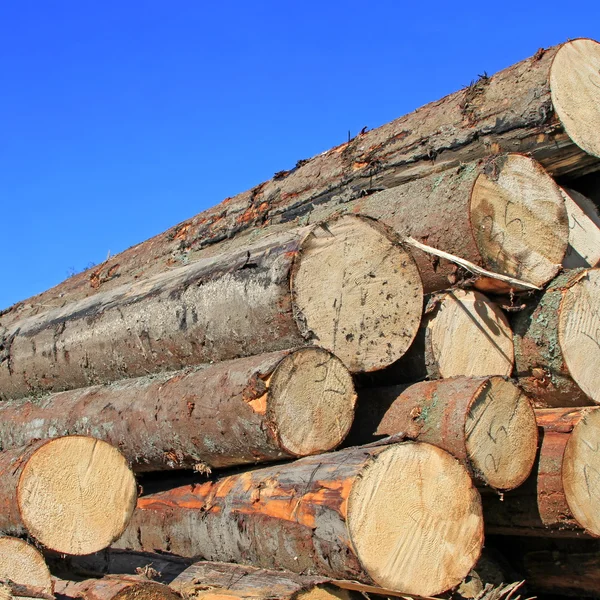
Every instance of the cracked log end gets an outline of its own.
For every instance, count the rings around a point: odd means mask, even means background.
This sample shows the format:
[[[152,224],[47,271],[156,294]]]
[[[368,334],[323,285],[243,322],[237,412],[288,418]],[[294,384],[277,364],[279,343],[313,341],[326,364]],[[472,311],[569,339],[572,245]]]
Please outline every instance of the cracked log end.
[[[118,450],[107,443],[89,437],[79,436],[70,436],[50,440],[33,453],[21,473],[17,490],[17,499],[22,520],[29,533],[46,547],[61,553],[76,555],[89,554],[104,549],[120,536],[131,518],[136,502],[136,480],[125,459]]]
[[[600,43],[589,39],[578,39],[566,43],[560,48],[554,58],[550,73],[551,96],[555,112],[570,138],[582,149],[590,154],[600,158]]]
[[[471,195],[470,216],[478,248],[487,269],[501,274],[508,275],[541,287],[558,273],[567,250],[569,234],[567,211],[560,188],[537,162],[523,155],[509,154],[490,162],[475,182]]]
[[[35,548],[21,539],[9,537],[0,537],[0,581],[10,581],[18,585],[30,587],[50,595],[53,595],[53,584],[50,572],[42,554]]]
[[[473,377],[496,375],[510,376],[514,363],[513,335],[507,319],[498,307],[479,292],[458,290],[449,292],[442,296],[436,311],[427,326],[429,360],[436,366],[440,377],[468,376]]]
[[[594,536],[600,536],[600,410],[590,410],[575,426],[567,442],[563,458],[562,469],[563,488],[568,505],[573,515],[580,525]]]
[[[600,362],[600,269],[587,270],[583,277],[565,292],[559,311],[558,335],[564,361],[572,378],[586,395],[596,403],[600,403],[600,370],[598,366]]]
[[[448,453],[432,445],[417,443],[404,443],[388,447],[369,462],[353,486],[349,496],[347,524],[354,548],[363,567],[378,586],[411,594],[430,596],[443,592],[459,584],[472,568],[479,556],[483,542],[483,522],[480,499],[465,468]]]
[[[390,239],[376,222],[353,216],[345,216],[315,230],[305,241],[296,266],[292,284],[297,318],[306,334],[311,335],[319,345],[333,352],[353,372],[371,371],[383,368],[401,357],[409,347],[419,327],[423,298],[423,287],[418,270],[410,254],[401,246]]]
[[[465,425],[466,448],[470,463],[475,471],[486,484],[496,489],[506,491],[518,487],[527,479],[533,468],[537,452],[538,432],[534,410],[527,396],[514,384],[500,377],[492,377],[479,389],[470,406]]]
[[[352,424],[356,400],[352,378],[348,370],[340,360],[327,351],[319,348],[305,348],[288,355],[279,363],[270,380],[267,407],[269,419],[283,448],[292,455],[302,456],[324,452],[334,449],[344,440]]]

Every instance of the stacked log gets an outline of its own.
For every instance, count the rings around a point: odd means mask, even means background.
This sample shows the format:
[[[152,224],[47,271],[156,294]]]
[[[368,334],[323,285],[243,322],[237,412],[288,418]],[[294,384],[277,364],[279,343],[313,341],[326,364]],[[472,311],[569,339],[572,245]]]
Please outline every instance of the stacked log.
[[[54,586],[50,571],[41,552],[23,540],[3,535],[0,539],[0,583],[3,583],[11,594],[17,596],[30,596],[40,598],[53,598]]]
[[[368,132],[188,221],[0,315],[0,532],[35,539],[56,574],[56,592],[68,597],[110,600],[144,597],[251,598],[349,598],[352,592],[428,597],[458,588],[465,595],[487,532],[504,536],[599,538],[597,463],[599,343],[600,229],[593,187],[600,161],[600,44],[583,38],[557,46],[377,130]],[[3,550],[0,537],[0,567],[28,549]],[[489,590],[491,597],[514,594],[516,584]],[[138,501],[134,471],[141,484]]]

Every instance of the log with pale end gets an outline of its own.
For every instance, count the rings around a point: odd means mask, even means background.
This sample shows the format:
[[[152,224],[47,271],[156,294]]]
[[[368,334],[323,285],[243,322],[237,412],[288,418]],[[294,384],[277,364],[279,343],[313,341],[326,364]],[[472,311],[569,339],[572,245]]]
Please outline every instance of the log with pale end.
[[[597,82],[600,57],[600,45],[592,40],[577,39],[546,49],[490,77],[485,76],[458,91],[383,126],[358,135],[350,141],[307,160],[248,191],[243,192],[96,266],[67,280],[59,286],[14,307],[4,314],[0,322],[10,331],[15,322],[50,307],[56,307],[157,274],[178,265],[248,246],[256,237],[274,228],[284,229],[315,221],[315,211],[325,210],[331,212],[343,210],[348,202],[382,189],[388,189],[492,155],[509,152],[528,153],[554,176],[582,174],[598,169],[600,138],[600,86]]]
[[[37,549],[22,539],[8,536],[0,536],[0,582],[10,582],[9,588],[27,586],[29,594],[18,593],[19,596],[28,595],[40,597],[53,597],[53,582],[49,569],[41,552]]]
[[[420,595],[434,595],[458,584],[477,561],[483,541],[483,528],[479,496],[465,468],[447,452],[428,444],[407,442],[372,448],[355,448],[300,459],[294,462],[232,475],[212,481],[177,487],[140,498],[132,521],[114,547],[138,551],[157,551],[210,560],[243,563],[265,568],[284,569],[299,573],[310,572],[331,578],[355,580],[388,589]]]
[[[356,398],[351,375],[339,359],[321,348],[309,347],[294,351],[283,351],[202,366],[194,369],[56,393],[40,398],[25,398],[0,402],[0,449],[23,446],[31,439],[44,439],[69,434],[91,435],[119,448],[136,472],[175,469],[193,469],[200,470],[291,458],[333,450],[343,441],[352,423]]]
[[[298,229],[274,236],[238,251],[203,260],[78,301],[15,323],[4,335],[3,352],[7,351],[8,360],[0,360],[0,398],[6,399],[76,388],[197,365],[314,344],[332,351],[351,371],[367,371],[382,368],[399,358],[409,346],[419,326],[422,303],[422,286],[419,273],[410,255],[385,228],[371,220],[348,215],[319,226]]]
[[[360,390],[357,413],[347,444],[362,444],[371,443],[385,436],[392,436],[404,433],[407,438],[433,444],[449,452],[464,464],[479,483],[500,490],[510,490],[522,484],[529,476],[536,458],[538,434],[534,411],[527,397],[515,384],[500,376],[479,378],[461,377],[416,383],[409,386],[395,386]]]
[[[511,327],[502,310],[481,292],[458,289],[435,295],[427,303],[421,327],[412,346],[403,357],[386,372],[377,375],[372,379],[391,383],[408,382],[426,378],[434,379],[463,376],[476,377],[497,375],[510,377],[514,364],[514,347]]]
[[[127,525],[135,507],[137,489],[134,476],[125,459],[119,451],[105,442],[86,436],[70,436],[49,440],[33,441],[25,447],[0,451],[0,532],[9,535],[30,535],[47,548],[66,554],[85,554],[104,549],[119,537]]]
[[[322,577],[296,574],[284,571],[277,571],[236,564],[208,562],[196,562],[171,581],[170,586],[184,597],[189,599],[220,600],[230,599],[267,600],[274,598],[281,600],[350,600],[353,596],[351,592],[337,588],[328,583],[327,579]]]
[[[536,301],[523,311],[514,315],[512,323],[515,336],[515,372],[520,384],[538,407],[580,406],[600,402],[600,310],[600,269],[576,269],[564,273],[555,279],[547,289]]]
[[[72,599],[95,600],[181,600],[181,595],[166,585],[150,581],[144,577],[131,575],[107,575],[100,579],[90,579],[83,581],[73,581],[56,579],[55,584],[56,593],[66,600]]]
[[[568,269],[584,267],[597,267],[600,263],[600,217],[596,205],[589,199],[577,191],[569,188],[562,188],[569,221],[569,245],[562,265]]]
[[[580,536],[583,532],[596,537],[600,536],[600,407],[536,409],[537,421],[543,432],[537,465],[530,479],[521,488],[505,494],[503,498],[484,497],[484,511],[486,519],[486,529],[491,533],[542,536]]]

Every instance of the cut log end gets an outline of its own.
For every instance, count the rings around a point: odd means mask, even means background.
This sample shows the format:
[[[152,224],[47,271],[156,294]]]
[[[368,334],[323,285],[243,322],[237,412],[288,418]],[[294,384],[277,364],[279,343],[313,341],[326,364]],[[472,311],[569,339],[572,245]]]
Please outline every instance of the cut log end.
[[[518,487],[527,479],[533,467],[537,452],[538,432],[534,410],[527,396],[514,384],[500,377],[491,377],[481,389],[470,408],[465,424],[466,446],[469,459],[475,471],[488,486],[505,491]]]
[[[50,572],[42,554],[35,548],[23,540],[10,537],[0,537],[0,581],[10,581],[15,584],[37,589],[46,594],[53,595],[53,584]]]
[[[600,265],[600,216],[594,202],[575,190],[565,188],[561,188],[565,201],[569,222],[569,246],[562,265],[569,269],[585,267],[594,267]]]
[[[566,43],[559,49],[554,58],[550,73],[551,96],[555,112],[570,138],[582,149],[589,154],[600,158],[600,44],[590,39],[577,39]]]
[[[567,290],[561,304],[558,331],[559,340],[565,363],[572,378],[586,395],[594,401],[600,404],[600,370],[598,366],[600,359],[600,269],[587,270],[581,279]]]
[[[352,378],[348,370],[340,360],[325,350],[318,348],[305,348],[287,356],[280,362],[272,376],[269,384],[268,413],[282,447],[292,455],[302,456],[324,452],[334,449],[344,440],[352,424],[356,399]]]
[[[417,332],[421,317],[423,297],[423,287],[417,267],[407,251],[384,235],[375,222],[352,216],[346,216],[315,230],[305,241],[293,280],[293,288],[297,318],[302,329],[320,345],[334,353],[352,372],[376,370],[389,365],[405,353]]]
[[[61,553],[76,555],[89,554],[104,549],[121,535],[128,523],[135,507],[136,497],[136,483],[133,474],[121,453],[106,442],[83,436],[69,436],[48,441],[30,457],[20,477],[17,492],[17,498],[22,519],[30,534],[46,547]]]
[[[533,160],[522,155],[512,154],[493,161],[477,179],[472,191],[470,213],[478,248],[487,268],[498,273],[508,275],[541,287],[553,278],[559,271],[568,246],[568,221],[566,207],[560,189],[548,174]]]
[[[435,314],[428,323],[428,333],[433,361],[437,367],[440,377],[469,376],[473,377],[497,375],[510,376],[514,363],[514,353],[512,332],[507,320],[501,310],[483,295],[477,292],[459,290],[445,294],[442,298]]]
[[[351,539],[361,564],[376,584],[382,587],[417,595],[435,595],[455,586],[466,576],[477,560],[483,544],[483,523],[479,496],[466,470],[446,452],[430,444],[406,443],[388,447],[368,464],[350,492],[347,521]]]
[[[590,410],[573,429],[566,446],[563,458],[562,471],[563,485],[567,502],[573,515],[581,526],[594,536],[600,536],[600,410]]]

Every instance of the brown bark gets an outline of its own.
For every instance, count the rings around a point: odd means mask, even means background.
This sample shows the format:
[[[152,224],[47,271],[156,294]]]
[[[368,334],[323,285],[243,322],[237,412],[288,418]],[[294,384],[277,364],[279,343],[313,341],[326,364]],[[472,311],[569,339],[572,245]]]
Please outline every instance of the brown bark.
[[[581,371],[587,363],[595,364],[597,354],[600,350],[600,316],[598,312],[595,287],[600,271],[596,269],[576,269],[562,274],[553,281],[546,291],[539,295],[536,301],[523,311],[515,314],[512,320],[515,346],[515,372],[520,384],[538,407],[583,406],[600,401],[600,394],[594,384],[596,375],[591,371],[582,376]],[[572,357],[569,365],[569,352]]]
[[[149,581],[145,578],[134,576],[116,576],[108,575],[101,579],[94,579],[77,582],[57,579],[55,583],[55,592],[66,599],[101,600],[137,600],[141,599],[148,600],[178,600],[182,597],[176,592],[166,585]]]
[[[418,327],[422,290],[419,274],[409,254],[388,236],[388,232],[371,220],[349,217],[330,222],[326,227],[302,228],[274,236],[239,251],[197,261],[191,265],[168,270],[149,279],[98,292],[95,296],[16,322],[3,335],[3,356],[0,360],[0,398],[21,397],[47,391],[60,391],[163,371],[296,347],[315,342],[336,354],[352,371],[371,370],[390,364],[405,352]],[[312,267],[313,282],[323,280],[322,296],[327,294],[330,301],[319,317],[306,314],[307,308],[298,304],[307,284],[301,279],[305,262],[320,258],[329,251],[334,253],[338,261],[319,261]],[[358,302],[364,296],[369,302]]]
[[[576,451],[576,446],[591,446],[594,453],[596,442],[593,438],[599,417],[598,408],[574,408],[540,409],[536,410],[537,421],[542,431],[540,447],[536,466],[529,480],[520,488],[502,496],[484,496],[484,512],[487,532],[501,534],[543,536],[579,536],[585,533],[596,536],[600,535],[596,520],[598,508],[596,496],[590,491],[595,484],[597,464],[580,461]],[[584,495],[580,493],[577,486],[572,483],[576,480],[586,488]],[[574,516],[574,508],[579,516]]]
[[[332,587],[327,578],[295,574],[290,572],[262,569],[241,565],[222,563],[198,562],[187,568],[169,585],[187,598],[202,598],[207,599],[244,598],[250,600],[267,600],[274,598],[281,600],[307,600],[316,599],[325,600],[329,599],[350,600],[352,594]]]
[[[0,533],[15,536],[30,535],[48,548],[67,554],[83,554],[100,550],[109,545],[120,536],[128,522],[135,506],[136,492],[135,480],[122,455],[109,445],[96,439],[79,436],[71,436],[49,440],[36,440],[23,447],[0,452]]]
[[[92,387],[57,393],[38,399],[10,400],[0,404],[0,448],[5,449],[22,446],[30,439],[42,439],[77,434],[93,436],[119,448],[136,472],[171,469],[205,469],[276,460],[331,450],[343,440],[352,422],[355,398],[351,376],[339,360],[326,351],[316,348],[305,348],[292,353],[284,351],[218,363],[172,374],[120,381],[110,385]]]
[[[3,318],[3,325],[9,329],[16,320],[32,315],[48,306],[56,307],[95,294],[98,289],[108,289],[162,272],[171,266],[193,261],[229,246],[243,248],[258,229],[290,227],[313,219],[312,213],[318,206],[326,206],[333,212],[342,204],[378,190],[392,188],[412,180],[501,152],[529,153],[553,175],[580,174],[598,167],[597,159],[581,150],[566,133],[553,107],[549,74],[560,45],[545,50],[490,77],[483,77],[468,87],[374,130],[359,135],[351,141],[308,160],[299,161],[295,168],[277,174],[273,179],[223,202],[149,240],[137,245],[97,266],[71,278],[55,288],[14,306]]]
[[[512,489],[522,484],[531,473],[537,450],[537,430],[534,412],[527,399],[514,384],[499,377],[472,378],[458,377],[447,379],[417,383],[413,385],[360,390],[357,414],[346,444],[366,444],[383,437],[404,433],[406,438],[433,444],[449,452],[463,463],[479,483],[504,490]]]
[[[459,583],[477,560],[482,541],[478,496],[463,467],[443,451],[427,444],[406,443],[367,449],[355,448],[298,460],[293,463],[243,473],[208,482],[179,487],[140,498],[133,520],[115,547],[137,551],[170,552],[181,556],[249,564],[259,567],[289,570],[298,573],[311,572],[337,579],[349,579],[411,594],[433,595]],[[423,522],[427,522],[427,544],[423,539]],[[420,501],[423,497],[430,498],[426,506]]]

